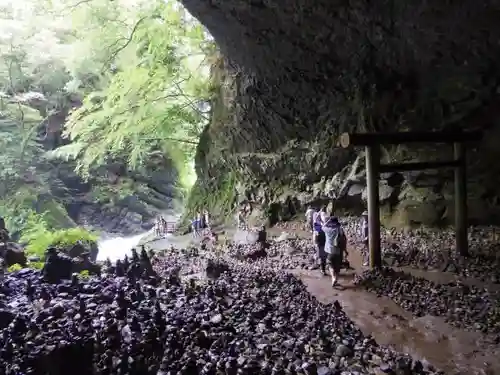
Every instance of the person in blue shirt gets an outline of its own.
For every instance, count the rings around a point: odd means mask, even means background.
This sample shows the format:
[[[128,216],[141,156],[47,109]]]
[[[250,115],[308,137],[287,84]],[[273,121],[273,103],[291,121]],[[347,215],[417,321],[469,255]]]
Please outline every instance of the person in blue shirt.
[[[200,225],[201,223],[200,216],[198,213],[192,221],[191,226],[192,224],[193,235],[194,237],[198,237],[200,234]]]
[[[322,227],[325,237],[325,242],[324,251],[326,254],[328,264],[330,269],[332,286],[337,286],[339,274],[343,263],[344,255],[348,255],[347,250],[347,239],[344,230],[335,216],[329,216]]]

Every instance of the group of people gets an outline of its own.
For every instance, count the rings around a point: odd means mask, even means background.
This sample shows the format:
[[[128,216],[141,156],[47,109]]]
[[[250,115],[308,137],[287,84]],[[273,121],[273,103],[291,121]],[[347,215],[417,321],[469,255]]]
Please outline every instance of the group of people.
[[[161,238],[165,237],[168,233],[172,231],[172,229],[168,227],[168,223],[163,216],[157,216],[154,228],[155,234],[157,237]]]
[[[312,241],[316,247],[322,273],[327,276],[326,268],[328,266],[331,276],[332,286],[337,285],[340,271],[348,255],[347,248],[347,237],[341,224],[333,212],[327,213],[327,208],[323,207],[318,210],[310,206],[306,212],[306,222],[313,235]],[[365,211],[362,216],[361,227],[364,245],[363,258],[363,264],[368,266],[368,231],[367,214]]]
[[[210,219],[210,215],[207,210],[204,210],[203,213],[199,212],[196,215],[193,219],[191,223],[191,227],[192,231],[194,237],[198,237],[202,236],[204,231],[207,230],[211,231],[210,230],[211,226]]]

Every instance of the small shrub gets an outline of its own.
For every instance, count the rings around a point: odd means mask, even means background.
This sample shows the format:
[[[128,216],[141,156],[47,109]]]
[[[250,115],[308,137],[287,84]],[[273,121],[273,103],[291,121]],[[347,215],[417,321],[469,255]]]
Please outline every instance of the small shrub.
[[[40,257],[43,257],[47,248],[52,246],[59,247],[65,247],[73,245],[80,241],[88,243],[97,241],[97,236],[94,234],[82,228],[71,228],[69,229],[65,229],[53,231],[43,230],[37,231],[33,231],[23,235],[22,240],[27,243],[26,253],[30,255],[36,255]]]
[[[22,266],[18,264],[15,264],[13,265],[8,268],[8,272],[15,272],[20,270],[24,268]]]
[[[90,275],[88,270],[84,270],[79,272],[79,276],[83,279],[87,279],[91,276]]]

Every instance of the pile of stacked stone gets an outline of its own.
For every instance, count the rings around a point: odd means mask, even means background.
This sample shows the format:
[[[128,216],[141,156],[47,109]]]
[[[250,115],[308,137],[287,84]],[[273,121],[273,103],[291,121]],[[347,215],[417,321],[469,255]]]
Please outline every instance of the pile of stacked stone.
[[[142,251],[133,253],[131,258],[115,263],[107,262],[101,275],[82,280],[75,275],[69,280],[62,279],[57,283],[48,282],[40,272],[26,269],[8,275],[0,285],[0,361],[2,374],[146,374],[157,375],[180,374],[191,375],[244,374],[307,375],[403,373],[408,374],[433,374],[438,372],[428,364],[413,360],[407,356],[377,345],[371,338],[363,335],[347,317],[338,303],[325,305],[318,302],[298,279],[285,272],[256,267],[238,260],[228,262],[214,258],[207,261],[207,277],[203,282],[192,279],[184,281],[170,273],[162,274],[168,267],[161,262],[172,262],[173,268],[185,263],[186,253],[172,252],[166,261]],[[194,253],[187,258],[198,258]]]
[[[428,315],[443,317],[454,326],[481,332],[492,336],[500,344],[500,293],[483,288],[479,288],[458,283],[437,284],[424,278],[416,277],[404,272],[400,272],[390,268],[385,268],[378,270],[368,270],[356,278],[354,283],[380,296],[388,296],[403,308],[411,312],[418,317]]]
[[[453,272],[465,277],[473,277],[487,282],[500,283],[500,230],[495,227],[470,227],[469,232],[469,245],[470,257],[464,258],[459,257],[455,250],[455,234],[453,229],[430,230],[422,228],[411,231],[401,231],[381,229],[381,242],[383,259],[386,266],[403,267],[408,267],[426,270],[437,270]],[[359,222],[351,218],[344,219],[351,246],[361,249],[362,241],[360,234]]]

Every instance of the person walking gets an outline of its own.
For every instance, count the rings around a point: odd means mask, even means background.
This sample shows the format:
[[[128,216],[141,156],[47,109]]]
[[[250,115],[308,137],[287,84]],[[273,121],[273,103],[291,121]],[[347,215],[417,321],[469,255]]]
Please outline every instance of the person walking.
[[[317,261],[318,259],[320,265],[320,269],[323,275],[326,276],[327,274],[326,270],[327,260],[327,255],[325,251],[325,243],[326,241],[325,234],[322,229],[320,232],[318,232],[314,239],[316,249],[317,253]]]
[[[315,211],[313,214],[313,243],[316,244],[316,238],[321,231],[322,233],[322,226],[323,224],[320,211]]]
[[[319,213],[321,220],[322,224],[326,223],[328,216],[326,212],[327,209],[326,206],[324,206],[320,209]]]
[[[211,229],[210,215],[208,211],[209,210],[204,210],[204,211],[203,215],[204,219],[205,228],[210,229]]]
[[[315,211],[312,206],[308,206],[308,207],[305,214],[306,226],[306,230],[312,231],[311,232],[311,234],[314,230],[314,226],[313,225],[314,223],[313,218]]]
[[[330,269],[332,286],[336,286],[338,283],[338,279],[343,262],[344,254],[347,256],[347,239],[344,231],[336,217],[330,216],[324,224],[322,228],[325,235],[325,245],[324,250],[326,254],[328,264]]]
[[[192,221],[191,225],[192,227],[193,237],[199,237],[199,225],[200,225],[199,221],[199,217],[197,214],[194,219]]]

